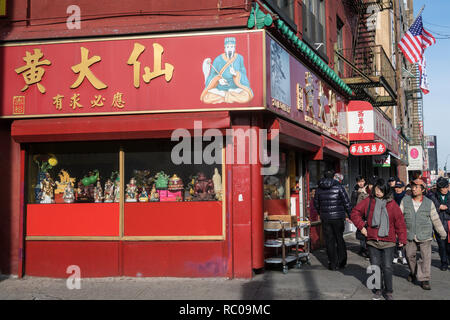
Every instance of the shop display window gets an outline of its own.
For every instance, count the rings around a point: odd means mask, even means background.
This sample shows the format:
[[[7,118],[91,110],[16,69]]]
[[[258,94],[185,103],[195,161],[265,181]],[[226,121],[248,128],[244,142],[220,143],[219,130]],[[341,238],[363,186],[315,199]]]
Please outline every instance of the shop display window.
[[[29,145],[27,173],[27,204],[77,203],[119,202],[120,193],[114,190],[114,184],[119,185],[119,147],[117,143],[95,143],[87,142],[75,143],[46,143]]]
[[[287,168],[287,154],[284,152],[280,152],[279,171],[274,175],[263,176],[264,190],[264,200],[275,200],[286,199],[286,190]]]
[[[125,149],[125,202],[180,202],[203,201],[222,201],[222,163],[210,164],[203,163],[203,160],[197,161],[202,163],[194,163],[194,149],[191,149],[190,159],[184,163],[177,164],[172,157],[178,157],[178,153],[171,154],[175,146],[179,142],[175,142],[164,140],[155,140],[143,142],[132,142],[128,143]]]

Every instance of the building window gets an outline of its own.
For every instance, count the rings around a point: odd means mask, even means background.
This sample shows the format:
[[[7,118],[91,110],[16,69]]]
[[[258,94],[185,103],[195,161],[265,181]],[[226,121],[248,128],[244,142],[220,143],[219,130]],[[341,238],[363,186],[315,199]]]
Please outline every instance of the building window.
[[[272,10],[276,12],[294,31],[297,31],[297,25],[295,24],[295,20],[294,9],[295,1],[293,0],[266,0],[266,2]]]
[[[320,54],[324,57],[326,57],[326,39],[325,16],[325,0],[303,0],[303,39],[314,49]]]

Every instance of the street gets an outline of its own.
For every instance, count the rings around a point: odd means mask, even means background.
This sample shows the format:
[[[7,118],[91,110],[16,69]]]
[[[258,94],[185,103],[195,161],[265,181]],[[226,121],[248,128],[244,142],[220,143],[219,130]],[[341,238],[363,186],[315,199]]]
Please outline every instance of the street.
[[[348,255],[348,264],[344,270],[336,271],[328,271],[325,249],[313,252],[311,259],[311,265],[303,265],[301,269],[290,268],[288,273],[284,274],[279,270],[273,268],[255,276],[252,280],[213,278],[194,279],[190,278],[131,278],[127,277],[113,278],[101,278],[81,279],[81,288],[69,290],[66,284],[66,279],[55,279],[26,276],[22,279],[4,277],[0,279],[0,299],[5,300],[17,299],[22,300],[97,300],[101,299],[114,300],[257,300],[370,300],[373,294],[366,286],[366,281],[369,276],[366,272],[369,261],[357,255],[359,242],[355,241],[354,234],[346,235]],[[406,278],[409,272],[407,266],[399,265],[394,265],[394,299],[399,300],[438,300],[449,299],[450,277],[450,271],[443,271],[439,269],[440,262],[436,243],[433,241],[431,291],[425,291],[419,286],[407,282]]]

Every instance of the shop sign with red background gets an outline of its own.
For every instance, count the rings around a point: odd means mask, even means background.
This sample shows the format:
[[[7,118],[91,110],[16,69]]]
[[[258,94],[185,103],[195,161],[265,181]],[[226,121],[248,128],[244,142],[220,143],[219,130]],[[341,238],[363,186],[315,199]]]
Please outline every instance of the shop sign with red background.
[[[3,62],[1,69],[3,90],[0,117],[55,116],[89,114],[138,113],[204,110],[230,110],[238,108],[263,107],[263,32],[243,32],[216,34],[194,34],[188,35],[122,38],[112,38],[97,40],[88,39],[79,41],[32,43],[0,46]],[[228,64],[223,70],[218,68],[225,65],[219,61],[224,55],[224,44],[226,38],[232,38],[236,46],[236,60],[230,59],[237,79],[242,83],[248,78],[247,84],[236,88],[232,96],[238,96],[238,91],[249,91],[248,96],[234,99],[221,99],[220,94],[225,95],[223,90],[207,101],[203,97],[204,91],[216,88],[214,83],[207,89],[205,85],[209,74],[217,75],[215,82],[230,69]],[[212,67],[206,68],[208,57]],[[237,87],[232,83],[230,88]]]
[[[269,36],[266,36],[266,54],[267,96],[268,98],[266,104],[268,109],[282,116],[290,119],[304,126],[340,141],[348,145],[349,141],[348,137],[346,107],[342,96],[338,95],[326,82],[311,71],[303,64],[293,56],[276,41]]]
[[[368,102],[364,101],[351,101],[348,106],[349,140],[354,141],[379,140],[383,142],[390,151],[398,157],[398,148],[399,140],[397,130],[392,126],[391,122],[387,119],[376,109]]]
[[[352,144],[349,149],[351,154],[355,156],[362,156],[379,155],[384,154],[386,150],[386,146],[382,143],[380,142],[374,142],[372,143],[368,143]]]

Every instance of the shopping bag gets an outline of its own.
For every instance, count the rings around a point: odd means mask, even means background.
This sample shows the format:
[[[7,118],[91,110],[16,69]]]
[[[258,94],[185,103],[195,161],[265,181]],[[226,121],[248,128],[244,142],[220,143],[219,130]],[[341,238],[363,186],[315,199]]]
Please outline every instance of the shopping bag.
[[[446,222],[448,223],[448,229],[450,233],[450,221]],[[447,237],[448,243],[450,243],[450,237],[448,234]]]

